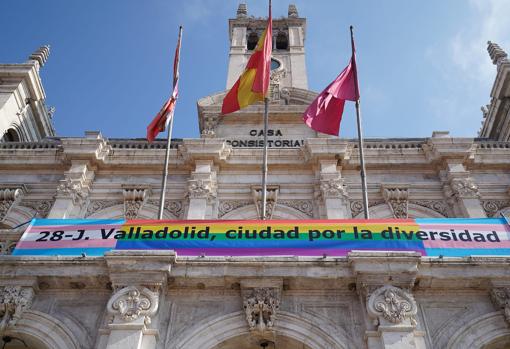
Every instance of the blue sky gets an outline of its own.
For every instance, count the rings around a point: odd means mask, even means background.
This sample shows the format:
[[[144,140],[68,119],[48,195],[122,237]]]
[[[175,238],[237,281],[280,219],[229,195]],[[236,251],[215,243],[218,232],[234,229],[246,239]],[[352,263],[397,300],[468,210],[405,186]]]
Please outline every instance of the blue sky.
[[[239,1],[227,0],[188,0],[184,1],[158,0],[97,0],[79,1],[57,0],[36,1],[26,0],[1,0],[0,5],[1,40],[0,63],[22,62],[41,44],[51,44],[51,56],[41,72],[48,105],[57,107],[54,119],[57,133],[62,136],[82,136],[85,130],[99,130],[107,137],[145,137],[146,127],[170,93],[172,61],[179,23],[184,26],[181,62],[180,98],[177,105],[173,137],[184,138],[199,137],[196,100],[225,88],[228,56],[228,18],[234,18]],[[350,55],[349,24],[355,25],[365,137],[427,137],[435,130],[449,130],[453,136],[476,136],[482,119],[480,107],[488,103],[496,70],[486,52],[486,42],[491,39],[510,52],[510,0],[432,0],[428,1],[390,0],[385,1],[302,0],[294,1],[301,17],[307,17],[306,48],[309,88],[319,92],[346,66]],[[341,137],[351,138],[356,136],[353,105],[346,108],[341,129]],[[249,14],[259,17],[267,14],[266,1],[252,0],[247,2]],[[286,16],[289,1],[273,0],[273,17]]]

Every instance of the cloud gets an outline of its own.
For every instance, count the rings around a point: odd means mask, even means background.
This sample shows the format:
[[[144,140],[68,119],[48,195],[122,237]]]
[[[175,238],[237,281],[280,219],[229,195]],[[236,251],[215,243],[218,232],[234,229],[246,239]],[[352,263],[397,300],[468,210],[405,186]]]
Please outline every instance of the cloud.
[[[487,84],[492,82],[495,73],[495,69],[487,54],[486,47],[489,40],[499,44],[505,49],[510,49],[510,22],[507,17],[510,12],[510,1],[504,0],[470,0],[469,4],[471,8],[473,16],[454,36],[449,43],[450,58],[457,68],[463,72],[465,77],[479,81]]]

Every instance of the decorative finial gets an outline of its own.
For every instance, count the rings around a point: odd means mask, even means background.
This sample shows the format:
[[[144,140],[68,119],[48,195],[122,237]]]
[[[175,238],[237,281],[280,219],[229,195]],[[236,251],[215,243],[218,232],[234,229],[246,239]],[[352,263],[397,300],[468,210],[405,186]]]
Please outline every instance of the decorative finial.
[[[487,50],[493,63],[493,64],[497,65],[501,63],[503,61],[507,59],[507,53],[497,44],[490,41],[487,42],[488,45]]]
[[[244,3],[240,3],[237,10],[237,18],[246,18],[247,16],[247,5]]]
[[[288,17],[293,18],[298,18],[299,16],[298,11],[296,5],[292,4],[290,4],[288,8]]]
[[[46,45],[42,46],[34,52],[29,56],[29,60],[38,62],[40,67],[44,66],[49,56],[50,52],[50,47],[49,45]]]

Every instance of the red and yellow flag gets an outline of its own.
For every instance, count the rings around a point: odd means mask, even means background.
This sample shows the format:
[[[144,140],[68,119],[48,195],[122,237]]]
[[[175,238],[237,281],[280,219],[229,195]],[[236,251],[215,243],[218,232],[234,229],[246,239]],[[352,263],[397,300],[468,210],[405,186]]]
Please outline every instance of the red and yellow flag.
[[[222,114],[228,114],[239,110],[258,101],[263,101],[268,92],[270,76],[270,70],[272,47],[272,26],[271,5],[269,5],[269,15],[267,27],[260,38],[254,51],[249,60],[243,73],[224,98],[222,106]]]

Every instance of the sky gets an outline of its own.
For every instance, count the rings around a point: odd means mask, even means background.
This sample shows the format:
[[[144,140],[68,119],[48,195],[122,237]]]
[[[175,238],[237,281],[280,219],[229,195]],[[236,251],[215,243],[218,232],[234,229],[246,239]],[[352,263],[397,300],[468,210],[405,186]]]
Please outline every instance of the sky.
[[[0,0],[0,22],[4,28],[0,33],[0,63],[21,63],[41,45],[50,44],[51,52],[48,62],[40,71],[47,98],[47,106],[55,106],[54,123],[59,136],[83,136],[85,130],[99,130],[107,138],[144,138],[147,126],[170,94],[172,64],[179,24],[184,26],[181,57],[180,94],[176,109],[174,128],[174,138],[195,138],[199,136],[196,101],[201,98],[225,89],[229,46],[228,37],[228,19],[235,16],[239,0],[107,0],[70,1],[66,0]],[[452,136],[476,137],[482,119],[481,106],[490,102],[490,93],[496,72],[486,50],[488,40],[495,42],[510,53],[510,0],[432,0],[426,1],[380,0],[290,0],[297,5],[300,17],[308,18],[305,44],[309,89],[318,92],[331,82],[347,64],[350,56],[349,25],[354,25],[355,30],[364,134],[367,138],[388,137],[428,137],[436,130],[448,130]],[[348,102],[341,127],[341,137],[353,139],[356,135],[354,106]],[[248,0],[248,14],[257,17],[267,16],[267,1]],[[287,16],[289,1],[273,0],[273,17]]]

